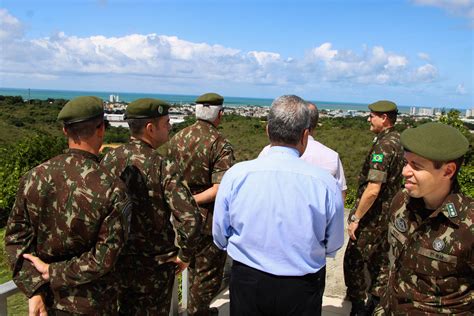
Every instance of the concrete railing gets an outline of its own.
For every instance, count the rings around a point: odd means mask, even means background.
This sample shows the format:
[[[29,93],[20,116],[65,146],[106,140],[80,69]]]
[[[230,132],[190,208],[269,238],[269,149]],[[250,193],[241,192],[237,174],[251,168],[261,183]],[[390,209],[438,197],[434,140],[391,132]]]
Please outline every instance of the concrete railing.
[[[13,281],[9,281],[0,285],[0,315],[7,315],[7,298],[12,295],[17,293],[21,291],[16,287],[16,286]]]
[[[173,287],[173,294],[171,303],[170,316],[178,316],[180,310],[185,311],[183,315],[187,315],[186,311],[187,307],[188,293],[188,273],[187,268],[182,274],[182,301],[181,306],[179,306],[178,289],[179,285],[178,280],[176,277]],[[7,298],[10,296],[20,292],[20,291],[14,283],[13,281],[9,281],[0,285],[0,316],[5,316],[8,314],[7,303]]]

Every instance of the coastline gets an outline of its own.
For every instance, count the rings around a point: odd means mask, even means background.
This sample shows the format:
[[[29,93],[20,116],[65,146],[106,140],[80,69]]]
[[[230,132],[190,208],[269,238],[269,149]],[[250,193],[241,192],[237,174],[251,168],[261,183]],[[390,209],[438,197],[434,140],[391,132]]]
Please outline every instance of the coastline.
[[[0,87],[0,95],[11,96],[21,96],[24,100],[35,99],[45,100],[49,98],[56,99],[69,99],[83,95],[93,95],[101,98],[105,101],[109,101],[111,96],[118,96],[119,100],[127,103],[139,98],[150,97],[159,98],[176,105],[183,105],[193,103],[197,95],[160,94],[156,93],[133,93],[125,92],[121,93],[102,91],[80,91],[58,90],[8,88]],[[225,106],[230,108],[247,106],[258,107],[269,107],[274,99],[266,98],[236,97],[230,96],[225,96]],[[325,109],[329,111],[333,110],[354,111],[367,111],[368,104],[348,102],[320,101],[321,100],[307,100],[316,103],[318,108]],[[399,109],[401,113],[410,113],[410,106],[399,105]]]

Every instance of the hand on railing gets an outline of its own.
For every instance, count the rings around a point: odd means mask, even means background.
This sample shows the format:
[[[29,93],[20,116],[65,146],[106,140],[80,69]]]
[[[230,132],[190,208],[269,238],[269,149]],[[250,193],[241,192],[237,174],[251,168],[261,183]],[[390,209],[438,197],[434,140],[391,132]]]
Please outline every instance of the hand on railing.
[[[48,264],[44,262],[39,258],[30,254],[23,254],[23,257],[31,262],[39,273],[41,273],[43,279],[47,281],[49,281],[49,264]]]
[[[29,316],[47,316],[47,313],[45,305],[43,299],[41,295],[34,295],[28,300]]]

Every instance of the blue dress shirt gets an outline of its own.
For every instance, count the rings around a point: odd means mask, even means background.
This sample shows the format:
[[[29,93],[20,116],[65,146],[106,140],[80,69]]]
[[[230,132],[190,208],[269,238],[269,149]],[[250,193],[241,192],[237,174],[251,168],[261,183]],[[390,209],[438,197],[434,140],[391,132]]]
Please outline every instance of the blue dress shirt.
[[[297,149],[287,147],[273,146],[268,155],[254,160],[238,163],[226,172],[220,184],[215,204],[213,226],[214,243],[221,249],[226,250],[233,259],[258,270],[276,275],[289,276],[299,276],[319,271],[326,263],[325,256],[334,256],[337,250],[343,245],[344,235],[344,226],[343,222],[344,210],[341,192],[334,179],[329,173],[300,159]]]

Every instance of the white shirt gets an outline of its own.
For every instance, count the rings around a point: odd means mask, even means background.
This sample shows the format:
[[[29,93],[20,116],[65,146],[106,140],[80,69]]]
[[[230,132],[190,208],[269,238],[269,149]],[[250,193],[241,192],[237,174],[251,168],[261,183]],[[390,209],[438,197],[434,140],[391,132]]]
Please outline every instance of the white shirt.
[[[346,180],[344,174],[342,163],[337,152],[324,145],[317,141],[310,135],[308,138],[308,143],[306,149],[304,153],[300,158],[327,171],[335,178],[338,185],[342,192],[343,191],[347,190]],[[263,149],[259,155],[259,157],[263,157],[267,155],[271,145],[267,145]]]

